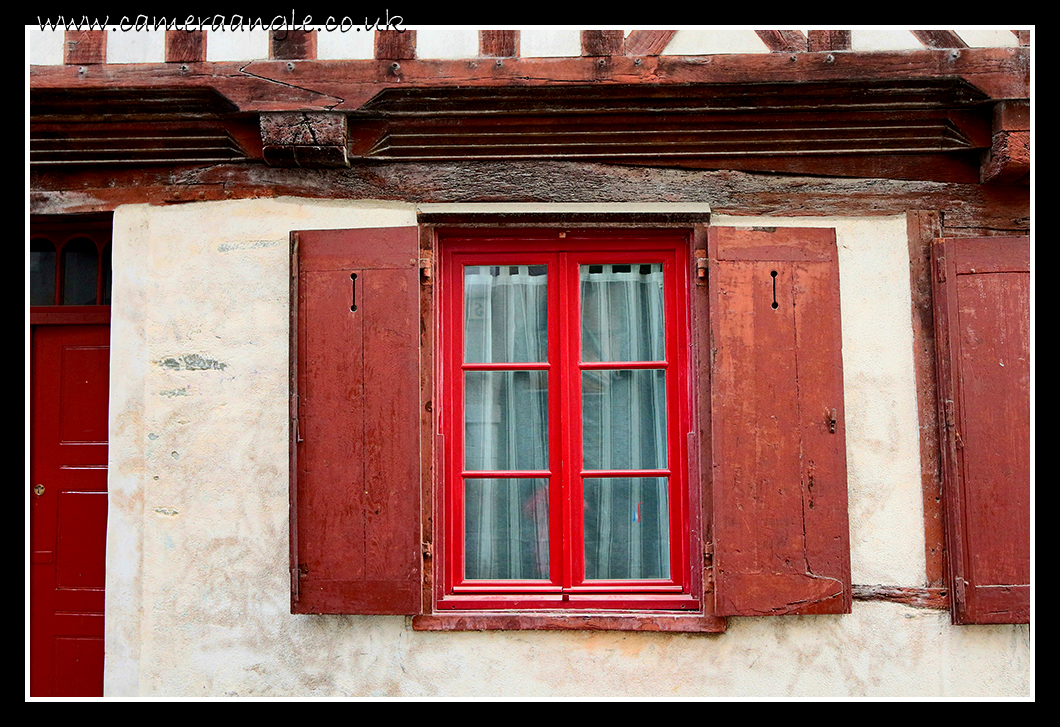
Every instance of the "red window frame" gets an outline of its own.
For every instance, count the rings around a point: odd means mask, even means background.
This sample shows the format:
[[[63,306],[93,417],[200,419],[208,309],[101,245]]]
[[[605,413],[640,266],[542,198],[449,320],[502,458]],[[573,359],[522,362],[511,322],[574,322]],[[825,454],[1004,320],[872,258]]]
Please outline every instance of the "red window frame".
[[[694,427],[690,377],[690,264],[691,230],[586,231],[524,231],[517,234],[463,230],[439,231],[438,321],[440,406],[436,408],[443,447],[436,528],[436,610],[550,609],[579,610],[664,610],[683,612],[700,610],[702,602],[692,565],[693,532],[698,532],[689,466],[689,436]],[[670,577],[665,579],[621,580],[584,580],[583,477],[664,476],[668,478]],[[469,580],[464,577],[464,477],[498,476],[549,478],[549,580]],[[582,470],[581,371],[591,369],[659,369],[666,369],[667,468],[658,470]],[[464,471],[463,381],[466,370],[548,370],[548,471]],[[580,264],[662,263],[664,279],[665,360],[661,362],[583,362],[580,358]],[[543,363],[468,364],[464,362],[464,265],[542,265],[548,265],[548,361]]]

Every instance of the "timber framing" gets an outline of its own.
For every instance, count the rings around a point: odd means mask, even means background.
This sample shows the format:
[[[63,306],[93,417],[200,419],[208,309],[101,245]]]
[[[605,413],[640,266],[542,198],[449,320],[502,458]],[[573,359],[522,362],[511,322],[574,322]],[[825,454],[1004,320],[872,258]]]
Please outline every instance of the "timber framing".
[[[327,199],[372,199],[426,203],[463,202],[709,202],[713,212],[720,215],[835,216],[898,215],[913,209],[935,209],[941,216],[943,234],[950,236],[1026,233],[1030,227],[1028,187],[877,179],[851,179],[789,175],[769,175],[723,170],[662,169],[590,162],[524,161],[416,162],[356,163],[345,169],[275,168],[244,163],[225,163],[134,168],[87,168],[53,167],[30,169],[30,206],[33,214],[65,214],[107,211],[129,203],[169,204],[183,202],[287,196]]]
[[[282,60],[242,62],[33,66],[30,72],[31,89],[211,86],[245,112],[304,110],[355,111],[385,87],[539,86],[561,84],[652,84],[657,85],[790,83],[839,80],[882,81],[898,79],[962,78],[993,100],[1029,99],[1030,48],[938,49],[918,51],[866,53],[834,51],[696,56],[619,55],[566,58],[508,58],[499,64],[492,60],[425,60],[401,57],[409,55],[407,37],[402,44],[379,40],[387,55],[373,60],[317,60],[310,63]]]
[[[375,60],[317,62],[311,33],[271,49],[276,60],[235,63],[97,64],[31,68],[31,166],[244,161],[280,166],[343,167],[350,161],[574,160],[632,165],[967,183],[1025,183],[1029,173],[1029,130],[1024,110],[1029,105],[1029,48],[943,50],[895,53],[809,52],[799,31],[763,31],[774,53],[680,57],[652,56],[673,31],[643,31],[624,40],[611,31],[583,31],[582,58],[500,58],[517,50],[517,35],[498,36],[495,60],[418,61],[410,33],[378,33]],[[307,114],[305,128],[345,129],[344,135],[291,143],[288,123],[275,121],[287,113]],[[216,96],[215,107],[175,118],[161,100]],[[202,51],[190,46],[178,56],[191,59]],[[57,98],[78,100],[56,113]],[[166,131],[152,136],[146,125],[154,123]],[[145,147],[163,147],[162,153],[145,154]]]

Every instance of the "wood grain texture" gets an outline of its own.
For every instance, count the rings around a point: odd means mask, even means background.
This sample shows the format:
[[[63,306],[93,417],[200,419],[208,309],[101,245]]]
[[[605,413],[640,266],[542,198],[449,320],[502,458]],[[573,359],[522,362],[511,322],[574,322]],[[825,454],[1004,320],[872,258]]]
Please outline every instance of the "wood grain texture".
[[[185,63],[197,63],[206,61],[206,43],[205,32],[201,30],[194,31],[182,30],[167,30],[165,37],[165,56],[166,62]]]
[[[518,30],[483,30],[479,32],[480,48],[480,55],[484,57],[515,57],[519,55],[519,46],[520,35]]]
[[[295,613],[415,614],[421,611],[419,392],[419,312],[418,231],[413,228],[297,232],[298,357],[296,378],[298,407],[292,444],[298,464],[292,493],[297,518],[291,529],[298,542],[291,570],[296,581],[291,606]]]
[[[614,56],[602,69],[597,58],[513,58],[500,66],[463,61],[414,59],[409,53],[411,32],[381,31],[377,59],[400,60],[400,76],[392,73],[391,64],[368,60],[331,61],[300,66],[293,75],[285,60],[210,63],[184,72],[175,64],[104,64],[82,78],[76,66],[30,66],[30,88],[108,88],[158,86],[166,87],[211,85],[244,111],[330,109],[349,111],[356,110],[388,85],[444,87],[538,85],[557,83],[655,84],[778,83],[811,81],[963,78],[994,99],[1028,99],[1030,92],[1030,48],[965,48],[955,59],[948,49],[917,51],[837,54],[822,51],[801,53],[793,63],[786,53],[726,54],[695,58],[662,55]]]
[[[914,348],[914,360],[920,441],[921,480],[925,533],[926,584],[931,587],[941,587],[944,583],[944,514],[940,466],[939,423],[937,413],[937,373],[935,363],[935,347],[931,271],[931,242],[942,234],[942,221],[937,211],[911,211],[907,213]]]
[[[623,53],[624,39],[624,32],[620,30],[581,30],[581,55],[592,57],[618,55]]]
[[[64,63],[68,65],[83,65],[104,64],[106,60],[106,46],[107,32],[103,30],[66,30],[65,34],[64,47]]]
[[[1029,237],[997,237],[964,239],[939,239],[932,250],[939,379],[939,418],[944,424],[945,440],[941,451],[945,499],[949,581],[953,599],[952,617],[955,623],[1029,623],[1030,557],[1030,410]]]
[[[632,30],[625,40],[624,47],[626,55],[633,56],[644,56],[661,55],[676,33],[676,30]]]
[[[932,48],[948,48],[953,49],[969,47],[956,33],[950,30],[912,30],[910,31],[925,47]]]
[[[754,31],[772,52],[805,52],[808,48],[809,41],[806,35],[800,30],[759,30]]]
[[[834,230],[805,228],[713,228],[709,230],[712,347],[712,383],[713,515],[715,602],[717,615],[769,615],[849,612],[851,603],[838,275]]]
[[[270,34],[270,58],[278,60],[312,60],[316,58],[317,30],[307,30],[289,29],[280,33],[274,32]]]
[[[416,58],[416,30],[378,30],[375,34],[375,58],[381,60],[407,60]]]
[[[641,168],[597,163],[519,161],[355,164],[349,169],[322,174],[313,170],[266,168],[235,164],[106,170],[30,171],[30,202],[32,214],[103,212],[128,203],[162,203],[291,195],[312,198],[400,200],[422,202],[518,201],[591,202],[708,202],[716,214],[820,216],[881,215],[905,214],[907,209],[932,209],[942,213],[944,235],[999,234],[999,230],[1019,234],[1030,229],[1029,188],[1004,185],[975,185],[876,179],[834,179],[789,175],[761,175],[730,171]]]
[[[810,30],[808,33],[808,50],[812,52],[823,51],[848,51],[851,47],[851,30]]]

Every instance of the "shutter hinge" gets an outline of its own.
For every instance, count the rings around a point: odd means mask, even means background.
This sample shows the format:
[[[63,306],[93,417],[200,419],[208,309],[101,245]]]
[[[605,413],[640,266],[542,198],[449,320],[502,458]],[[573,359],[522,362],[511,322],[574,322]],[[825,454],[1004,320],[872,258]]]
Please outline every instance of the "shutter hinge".
[[[964,611],[966,607],[966,583],[964,579],[960,577],[955,577],[954,582],[955,586],[953,596],[956,602],[957,607],[960,611]]]
[[[834,434],[836,432],[837,420],[837,411],[835,408],[831,408],[828,412],[828,418],[829,432]]]
[[[699,249],[694,251],[695,259],[697,284],[706,284],[708,276],[708,259],[706,250]]]
[[[300,577],[304,577],[306,568],[304,564],[300,564],[296,567],[290,567],[291,587],[291,593],[295,600],[297,600],[300,594]]]
[[[944,257],[941,256],[936,259],[937,263],[937,268],[938,272],[937,279],[939,283],[946,283],[945,261]]]
[[[427,559],[432,558],[432,542],[422,542],[421,545],[422,552],[422,556]]]
[[[433,250],[421,250],[419,262],[421,275],[421,284],[433,284]]]

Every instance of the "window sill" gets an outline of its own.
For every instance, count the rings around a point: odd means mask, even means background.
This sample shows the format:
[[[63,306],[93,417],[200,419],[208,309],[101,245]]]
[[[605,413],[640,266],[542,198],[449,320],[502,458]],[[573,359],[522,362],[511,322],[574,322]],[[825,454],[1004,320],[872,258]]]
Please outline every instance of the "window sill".
[[[503,630],[627,631],[691,633],[723,633],[726,629],[726,618],[700,613],[667,615],[649,612],[638,612],[586,614],[556,611],[546,612],[498,611],[494,612],[451,612],[412,616],[412,628],[417,631],[478,631]]]

